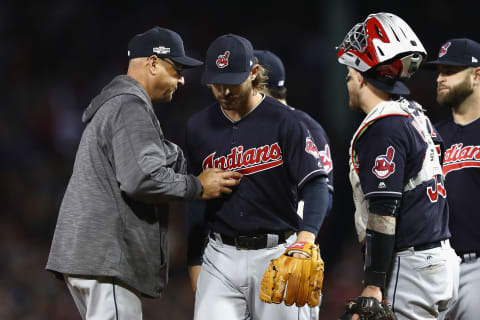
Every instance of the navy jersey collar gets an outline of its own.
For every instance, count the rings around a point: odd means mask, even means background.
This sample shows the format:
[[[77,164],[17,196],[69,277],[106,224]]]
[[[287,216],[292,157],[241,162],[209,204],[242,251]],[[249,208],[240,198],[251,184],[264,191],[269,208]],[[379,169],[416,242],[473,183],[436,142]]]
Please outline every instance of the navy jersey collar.
[[[224,111],[220,103],[218,103],[219,106],[222,113],[227,119],[228,120],[232,123],[237,123],[241,121],[251,114],[254,111],[260,106],[265,99],[265,94],[263,93],[259,93],[262,95],[262,99],[260,101],[255,107],[239,120],[237,121],[232,120]]]

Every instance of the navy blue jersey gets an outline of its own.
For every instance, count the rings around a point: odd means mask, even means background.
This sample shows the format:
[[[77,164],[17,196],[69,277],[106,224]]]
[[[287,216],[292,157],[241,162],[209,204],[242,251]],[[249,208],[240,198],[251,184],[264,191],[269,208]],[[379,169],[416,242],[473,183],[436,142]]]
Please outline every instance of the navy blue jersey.
[[[326,133],[321,125],[309,115],[304,111],[292,108],[295,115],[299,121],[303,122],[310,132],[319,151],[319,156],[323,164],[325,172],[328,174],[328,182],[329,190],[333,193],[333,165],[330,147],[329,143],[329,139]]]
[[[388,197],[401,198],[401,204],[397,217],[395,241],[395,247],[399,249],[449,238],[448,223],[448,207],[445,196],[441,175],[423,183],[412,190],[404,192],[404,187],[407,181],[415,177],[422,167],[424,158],[431,155],[426,155],[427,143],[420,132],[416,129],[413,117],[409,116],[392,115],[375,120],[363,133],[354,144],[354,152],[362,189],[367,199],[375,197]]]
[[[204,169],[213,167],[238,171],[244,174],[240,185],[236,187],[231,195],[218,199],[207,201],[206,212],[210,230],[228,235],[264,233],[275,231],[298,230],[300,219],[296,212],[297,204],[297,190],[314,177],[321,175],[326,176],[321,160],[317,157],[318,151],[313,140],[305,126],[292,116],[292,110],[271,97],[264,97],[263,101],[245,117],[238,121],[230,120],[219,104],[215,103],[190,118],[187,125],[186,142],[189,167],[193,174],[198,174]]]
[[[449,204],[450,212],[450,228],[452,235],[452,246],[458,252],[468,252],[480,249],[480,218],[478,204],[476,197],[480,191],[480,118],[466,125],[458,125],[451,118],[434,125],[444,140],[445,150],[443,160],[443,169],[445,176],[445,185],[448,195],[447,199]]]

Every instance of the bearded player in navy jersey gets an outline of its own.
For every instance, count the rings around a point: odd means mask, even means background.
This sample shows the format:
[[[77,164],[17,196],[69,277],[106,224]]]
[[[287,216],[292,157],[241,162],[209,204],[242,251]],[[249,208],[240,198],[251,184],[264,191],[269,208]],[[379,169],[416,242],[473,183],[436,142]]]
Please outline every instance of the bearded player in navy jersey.
[[[333,165],[330,145],[328,136],[323,128],[320,124],[304,111],[290,107],[294,115],[298,120],[303,122],[311,134],[318,149],[318,157],[320,157],[324,167],[325,171],[328,175],[329,203],[327,214],[331,212],[333,200]],[[288,106],[286,99],[287,95],[287,89],[285,85],[285,68],[280,58],[272,52],[267,50],[254,50],[255,57],[258,59],[259,64],[267,70],[268,80],[265,88],[262,92],[274,98]],[[300,216],[303,216],[303,201],[300,200],[297,211]]]
[[[318,150],[306,127],[293,117],[291,109],[276,100],[261,93],[266,78],[265,71],[256,61],[250,41],[237,35],[229,34],[217,38],[208,48],[202,82],[209,86],[217,101],[189,119],[186,136],[188,163],[192,172],[200,172],[205,169],[214,167],[244,173],[241,182],[231,195],[217,201],[211,201],[189,208],[189,251],[188,255],[189,271],[193,286],[196,290],[194,319],[318,319],[318,307],[299,307],[264,303],[259,299],[260,282],[271,260],[278,257],[293,243],[313,243],[327,211],[328,201],[327,175],[318,156]],[[298,197],[305,199],[303,220],[296,214]],[[208,243],[202,256],[205,237]],[[200,218],[203,211],[205,219]]]
[[[437,102],[452,109],[452,117],[435,125],[443,140],[445,148],[443,160],[443,171],[445,175],[445,184],[450,211],[450,228],[452,235],[452,245],[462,261],[460,267],[460,283],[458,300],[453,309],[449,314],[449,319],[459,319],[468,320],[478,319],[480,314],[480,305],[479,301],[480,293],[480,217],[478,213],[478,202],[475,196],[480,190],[480,43],[466,38],[448,40],[441,46],[437,59],[426,64],[430,66],[436,66],[438,72],[437,83]]]
[[[436,134],[419,104],[401,97],[410,93],[404,83],[419,67],[426,54],[422,44],[408,24],[397,16],[389,13],[370,14],[365,21],[354,26],[339,47],[337,53],[338,61],[347,66],[348,72],[346,77],[350,108],[364,112],[366,116],[352,139],[350,149],[350,175],[356,208],[355,219],[359,241],[365,244],[364,287],[361,296],[346,304],[347,311],[355,310],[364,312],[353,312],[353,319],[372,310],[367,307],[377,305],[384,299],[389,299],[396,319],[443,319],[456,297],[458,290],[458,258],[449,244],[448,209],[441,167],[433,138]]]

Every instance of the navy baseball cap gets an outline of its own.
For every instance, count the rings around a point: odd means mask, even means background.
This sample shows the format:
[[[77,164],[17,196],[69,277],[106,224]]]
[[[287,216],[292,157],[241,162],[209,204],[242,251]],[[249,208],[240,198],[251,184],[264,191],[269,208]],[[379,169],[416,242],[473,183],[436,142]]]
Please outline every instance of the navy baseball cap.
[[[175,62],[187,68],[191,68],[199,66],[203,64],[203,62],[186,56],[185,53],[182,39],[176,32],[156,26],[157,27],[150,29],[144,33],[134,36],[130,41],[128,45],[128,54],[129,60],[135,58],[144,57],[148,57],[155,55],[161,58],[169,58]]]
[[[410,91],[404,82],[400,79],[380,79],[371,73],[367,72],[362,74],[366,81],[378,89],[379,89],[390,94],[399,95],[409,95]]]
[[[254,55],[258,60],[260,65],[262,65],[268,72],[268,77],[267,86],[271,88],[273,87],[278,88],[284,87],[285,83],[285,69],[283,64],[281,60],[278,56],[271,52],[267,50],[254,50]]]
[[[462,66],[480,67],[480,44],[477,42],[470,39],[464,38],[458,38],[449,40],[440,47],[437,60],[430,61],[425,63],[426,66],[439,65]]]
[[[247,79],[254,64],[254,57],[253,48],[249,40],[237,35],[232,34],[228,34],[219,37],[211,43],[207,51],[205,65],[205,69],[201,80],[203,84],[216,84],[237,85],[242,83]]]

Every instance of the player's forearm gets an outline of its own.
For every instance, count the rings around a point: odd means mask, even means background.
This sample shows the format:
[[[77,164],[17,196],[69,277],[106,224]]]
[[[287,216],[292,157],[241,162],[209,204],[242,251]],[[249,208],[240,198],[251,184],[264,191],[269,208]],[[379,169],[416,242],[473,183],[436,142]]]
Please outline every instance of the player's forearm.
[[[195,293],[197,289],[197,283],[199,275],[201,271],[201,265],[194,265],[188,267],[188,271],[190,279],[193,292]]]
[[[329,195],[326,177],[322,176],[313,179],[304,185],[301,191],[301,194],[304,202],[303,219],[299,231],[308,231],[316,235],[318,232],[323,222],[327,212],[329,201]]]
[[[333,206],[333,192],[331,188],[329,186],[328,201],[328,205],[326,214],[329,215],[331,213]]]
[[[387,274],[390,264],[395,242],[395,235],[387,235],[382,233],[367,229],[366,236],[365,266],[365,286],[371,285],[376,286],[381,288],[385,288]]]
[[[375,199],[371,199],[370,204],[366,236],[365,269],[365,286],[375,286],[384,289],[387,275],[395,245],[396,214],[399,208],[400,200],[392,198],[379,198]]]

